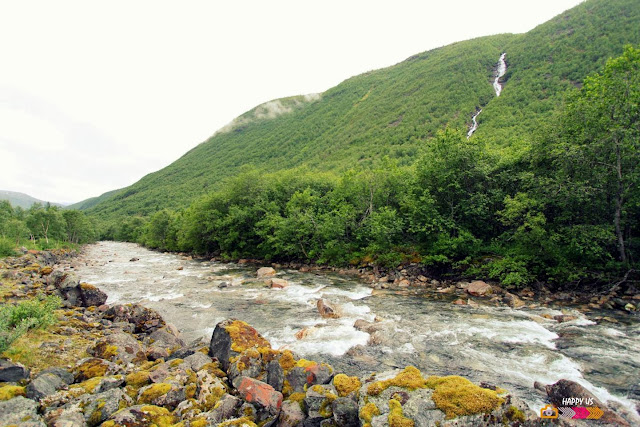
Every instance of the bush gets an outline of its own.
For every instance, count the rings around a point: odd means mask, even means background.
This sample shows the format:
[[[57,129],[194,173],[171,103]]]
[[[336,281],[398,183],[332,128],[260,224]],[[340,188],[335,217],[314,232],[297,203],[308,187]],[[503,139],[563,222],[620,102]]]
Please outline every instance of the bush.
[[[55,296],[40,296],[36,299],[32,299],[26,300],[14,305],[5,305],[0,308],[0,353],[6,350],[13,342],[30,329],[44,328],[55,323],[56,319],[54,311],[61,306],[61,301],[59,297]]]
[[[17,255],[16,254],[13,242],[9,239],[0,237],[0,257],[13,256]]]

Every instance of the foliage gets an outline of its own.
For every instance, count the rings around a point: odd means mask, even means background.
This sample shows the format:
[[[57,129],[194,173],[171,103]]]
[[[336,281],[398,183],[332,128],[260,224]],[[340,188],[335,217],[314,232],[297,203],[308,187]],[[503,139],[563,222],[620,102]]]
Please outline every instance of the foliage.
[[[59,297],[53,296],[41,297],[34,299],[25,300],[17,304],[3,304],[0,308],[0,353],[4,352],[13,342],[30,329],[35,329],[47,327],[55,323],[56,319],[54,311],[61,306],[61,301]]]

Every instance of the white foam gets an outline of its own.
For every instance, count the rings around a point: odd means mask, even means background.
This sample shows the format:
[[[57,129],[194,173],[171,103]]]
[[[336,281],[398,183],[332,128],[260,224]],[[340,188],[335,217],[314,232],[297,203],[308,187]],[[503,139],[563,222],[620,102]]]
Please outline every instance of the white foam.
[[[551,349],[555,349],[555,345],[553,341],[559,337],[557,334],[548,330],[538,323],[531,321],[489,321],[484,327],[472,327],[466,328],[466,333],[472,335],[479,335],[487,338],[490,340],[508,343],[539,343]]]
[[[335,287],[327,287],[323,289],[322,295],[337,295],[346,297],[352,300],[360,300],[364,298],[368,297],[372,295],[373,289],[369,288],[362,287],[358,287],[351,291],[342,289]]]
[[[149,301],[155,302],[163,300],[170,300],[179,298],[185,296],[181,293],[177,292],[170,292],[172,293],[159,294],[155,294],[155,295],[148,293],[142,298],[145,299]]]

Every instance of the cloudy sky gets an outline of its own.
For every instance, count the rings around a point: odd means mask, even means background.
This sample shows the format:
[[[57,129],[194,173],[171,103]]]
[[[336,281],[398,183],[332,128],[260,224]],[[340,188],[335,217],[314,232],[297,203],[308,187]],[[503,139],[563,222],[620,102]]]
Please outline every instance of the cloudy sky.
[[[57,202],[76,202],[131,184],[147,174],[169,164],[237,116],[263,102],[281,97],[325,91],[351,76],[399,62],[414,54],[457,41],[493,34],[525,32],[582,1],[578,0],[515,0],[508,2],[476,0],[427,1],[423,0],[367,0],[171,1],[56,1],[0,0],[0,190],[21,191],[40,199]]]

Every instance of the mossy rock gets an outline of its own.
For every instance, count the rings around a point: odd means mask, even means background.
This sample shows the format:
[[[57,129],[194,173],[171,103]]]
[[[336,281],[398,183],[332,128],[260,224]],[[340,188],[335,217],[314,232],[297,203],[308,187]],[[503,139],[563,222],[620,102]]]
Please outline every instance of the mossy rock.
[[[92,378],[105,376],[108,372],[110,373],[116,370],[115,365],[101,358],[88,358],[80,361],[74,369],[74,373],[76,381],[82,382]]]
[[[26,396],[25,387],[10,385],[6,385],[1,387],[0,388],[0,401],[10,400],[11,399],[18,396]]]
[[[498,396],[496,390],[486,389],[474,384],[467,379],[457,376],[437,377],[433,376],[428,378],[427,383],[428,387],[434,389],[432,398],[435,403],[437,408],[443,411],[448,419],[463,416],[485,413],[490,413],[498,408],[504,403],[504,399]]]
[[[358,377],[354,376],[350,377],[344,374],[337,374],[333,380],[333,384],[337,392],[340,397],[345,397],[355,392],[358,392],[362,385]]]

